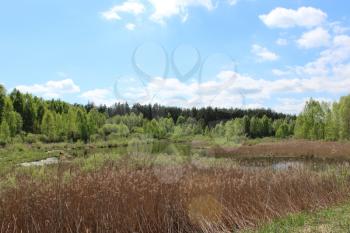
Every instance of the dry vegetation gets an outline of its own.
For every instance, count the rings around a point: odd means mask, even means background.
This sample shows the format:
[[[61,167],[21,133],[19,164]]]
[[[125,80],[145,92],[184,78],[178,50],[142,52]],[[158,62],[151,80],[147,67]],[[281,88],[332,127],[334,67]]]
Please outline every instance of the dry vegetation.
[[[246,170],[235,168],[224,168],[216,167],[199,169],[190,165],[167,167],[141,166],[132,166],[127,162],[115,164],[109,163],[95,171],[84,172],[75,167],[66,167],[58,166],[56,175],[45,175],[39,179],[25,173],[17,176],[16,185],[1,191],[0,208],[0,232],[46,232],[50,233],[59,232],[118,232],[122,233],[141,232],[145,233],[184,232],[231,232],[244,228],[256,227],[259,223],[268,221],[277,217],[284,216],[288,213],[315,209],[328,206],[345,200],[348,196],[348,179],[340,179],[334,175],[316,173],[304,170],[298,170],[274,171],[270,169],[258,170]],[[175,175],[179,179],[172,179]]]
[[[334,142],[318,141],[296,140],[285,140],[287,141],[273,142],[268,142],[256,144],[239,146],[240,147],[221,147],[211,148],[208,153],[209,155],[220,156],[241,156],[246,158],[253,157],[279,157],[302,158],[314,158],[344,160],[350,160],[350,142]]]

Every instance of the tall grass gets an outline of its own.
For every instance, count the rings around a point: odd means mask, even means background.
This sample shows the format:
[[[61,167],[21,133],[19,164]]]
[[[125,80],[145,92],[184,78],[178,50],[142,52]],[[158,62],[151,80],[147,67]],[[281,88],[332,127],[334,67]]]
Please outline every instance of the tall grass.
[[[67,168],[58,167],[57,174],[48,179],[34,179],[29,175],[23,174],[17,176],[16,185],[9,187],[1,192],[0,201],[0,232],[73,232],[109,232],[130,233],[134,232],[147,233],[181,232],[185,233],[200,232],[231,232],[244,228],[256,227],[260,223],[294,212],[313,210],[331,205],[344,200],[348,197],[348,182],[340,182],[334,175],[323,175],[305,170],[298,170],[274,171],[269,169],[259,170],[245,170],[237,168],[225,168],[215,167],[199,169],[190,165],[182,165],[178,167],[150,166],[138,167],[130,166],[127,161],[121,164],[110,163],[94,171],[86,171],[71,167]],[[170,182],[163,182],[165,178],[178,174],[178,179]]]

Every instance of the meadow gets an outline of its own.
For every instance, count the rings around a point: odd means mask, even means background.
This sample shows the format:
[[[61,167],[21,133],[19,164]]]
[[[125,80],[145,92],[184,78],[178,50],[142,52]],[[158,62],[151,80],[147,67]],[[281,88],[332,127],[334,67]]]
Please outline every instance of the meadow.
[[[344,206],[349,200],[349,178],[348,164],[339,159],[335,162],[295,158],[258,159],[257,157],[244,159],[240,156],[214,156],[210,154],[213,146],[202,141],[194,140],[191,144],[166,141],[131,140],[129,144],[112,148],[105,145],[100,147],[81,144],[53,144],[13,146],[5,149],[7,154],[29,153],[28,158],[14,161],[21,162],[44,158],[56,153],[58,158],[57,164],[25,167],[1,160],[2,167],[6,167],[1,176],[0,189],[0,232],[190,232],[243,232],[247,231],[274,232],[295,232],[310,219],[313,213],[335,206]]]

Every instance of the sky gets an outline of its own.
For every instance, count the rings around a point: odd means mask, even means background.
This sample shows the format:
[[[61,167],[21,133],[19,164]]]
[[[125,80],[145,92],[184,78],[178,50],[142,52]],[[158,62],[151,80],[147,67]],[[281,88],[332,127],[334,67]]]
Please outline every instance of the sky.
[[[14,88],[48,99],[60,99],[73,103],[112,104],[116,102],[141,103],[158,103],[169,106],[190,107],[211,106],[215,107],[268,108],[281,112],[297,114],[302,110],[305,102],[310,98],[328,102],[336,101],[342,96],[350,93],[350,2],[346,0],[162,0],[105,0],[101,1],[77,0],[0,0],[0,82],[11,92]]]

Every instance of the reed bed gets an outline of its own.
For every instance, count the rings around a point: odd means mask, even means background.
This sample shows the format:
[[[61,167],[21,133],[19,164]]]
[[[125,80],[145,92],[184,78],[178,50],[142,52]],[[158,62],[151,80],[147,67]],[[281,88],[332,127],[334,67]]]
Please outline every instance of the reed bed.
[[[57,173],[45,179],[34,179],[29,175],[24,174],[18,175],[15,186],[2,190],[0,198],[0,232],[24,232],[53,233],[57,232],[86,233],[98,233],[107,232],[130,233],[136,232],[141,233],[195,233],[234,232],[248,228],[253,228],[264,222],[295,212],[304,211],[310,211],[336,204],[348,198],[348,181],[329,174],[323,174],[301,169],[294,169],[282,171],[274,171],[270,169],[255,170],[221,167],[198,168],[190,165],[172,166],[141,166],[117,165],[110,163],[94,171],[81,171],[77,168],[57,168]]]

